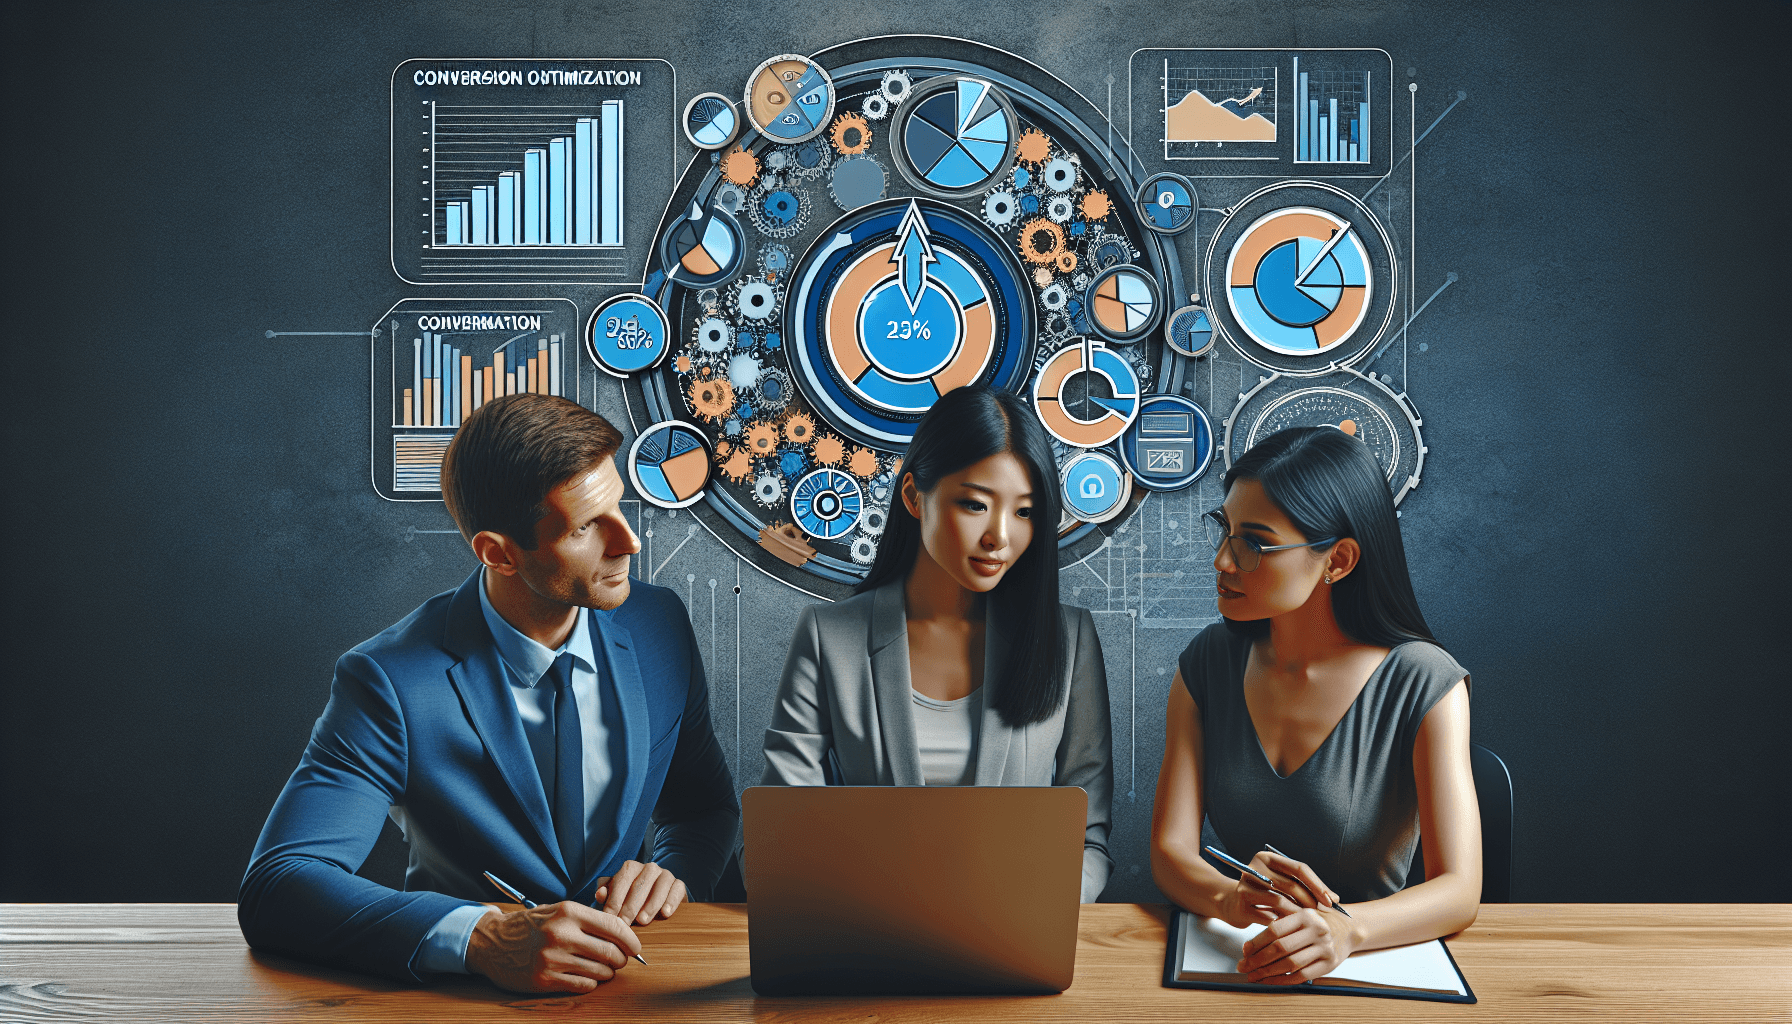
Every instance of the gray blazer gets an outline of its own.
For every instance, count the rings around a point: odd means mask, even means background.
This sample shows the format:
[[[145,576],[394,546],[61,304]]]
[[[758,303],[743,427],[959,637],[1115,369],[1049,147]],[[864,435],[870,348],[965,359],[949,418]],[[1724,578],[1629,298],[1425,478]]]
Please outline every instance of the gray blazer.
[[[824,765],[832,748],[845,785],[924,785],[915,731],[903,584],[899,581],[836,603],[808,606],[800,613],[783,672],[778,699],[764,742],[764,785],[826,785]],[[993,685],[1008,644],[992,625],[986,632],[983,711],[973,783],[979,786],[1080,786],[1089,794],[1081,898],[1092,903],[1105,886],[1112,868],[1107,852],[1113,785],[1110,719],[1105,671],[1092,617],[1086,609],[1060,606],[1068,685],[1065,698],[1047,719],[1015,730],[993,710]]]

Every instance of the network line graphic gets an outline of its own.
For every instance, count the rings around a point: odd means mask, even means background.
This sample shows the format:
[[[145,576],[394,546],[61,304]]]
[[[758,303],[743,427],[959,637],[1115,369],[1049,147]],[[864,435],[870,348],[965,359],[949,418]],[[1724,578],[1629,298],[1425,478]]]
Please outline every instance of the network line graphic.
[[[452,105],[432,102],[429,107],[432,162],[432,202],[435,244],[449,246],[623,246],[623,167],[624,101],[611,100],[600,103],[569,106],[527,105]]]

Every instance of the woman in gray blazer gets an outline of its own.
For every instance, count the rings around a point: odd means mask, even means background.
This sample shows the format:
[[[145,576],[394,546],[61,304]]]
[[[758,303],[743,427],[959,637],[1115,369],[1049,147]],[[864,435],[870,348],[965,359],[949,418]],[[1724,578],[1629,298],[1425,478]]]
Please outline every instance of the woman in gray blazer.
[[[1051,448],[1039,420],[1021,399],[1005,391],[974,385],[946,393],[921,420],[901,466],[900,488],[869,576],[848,600],[805,608],[799,616],[765,743],[765,785],[875,785],[1080,786],[1089,794],[1081,899],[1094,902],[1112,871],[1107,849],[1113,784],[1109,706],[1100,646],[1089,611],[1059,605],[1056,534],[1061,502]]]

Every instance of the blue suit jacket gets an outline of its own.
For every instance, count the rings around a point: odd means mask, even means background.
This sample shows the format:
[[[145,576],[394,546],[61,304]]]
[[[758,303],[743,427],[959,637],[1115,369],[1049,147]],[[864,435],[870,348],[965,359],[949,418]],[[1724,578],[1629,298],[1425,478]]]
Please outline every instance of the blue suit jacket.
[[[590,611],[595,656],[605,657],[620,697],[627,758],[617,819],[611,835],[592,835],[592,868],[579,872],[562,863],[546,795],[479,601],[480,571],[456,590],[437,595],[397,624],[344,654],[337,664],[330,697],[301,760],[270,813],[241,886],[238,921],[250,945],[414,982],[412,958],[428,930],[454,907],[500,898],[480,874],[489,869],[539,902],[592,898],[597,880],[639,853],[651,818],[657,826],[652,858],[686,882],[694,899],[705,898],[721,874],[739,822],[739,804],[710,720],[706,679],[683,603],[673,591],[632,580],[629,600],[613,612]],[[411,853],[403,893],[354,875],[375,843],[390,806],[401,808]]]

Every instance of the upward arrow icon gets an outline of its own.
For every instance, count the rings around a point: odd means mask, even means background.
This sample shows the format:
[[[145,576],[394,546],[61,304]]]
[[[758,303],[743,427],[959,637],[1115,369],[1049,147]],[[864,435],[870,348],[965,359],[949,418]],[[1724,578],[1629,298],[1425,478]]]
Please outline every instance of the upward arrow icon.
[[[928,228],[917,201],[912,200],[898,227],[898,240],[890,262],[898,266],[900,283],[911,314],[916,312],[926,285],[926,265],[939,261],[932,252],[928,236]]]

